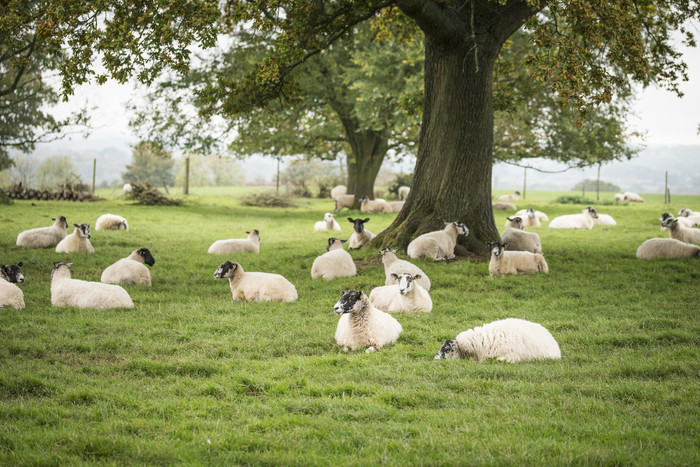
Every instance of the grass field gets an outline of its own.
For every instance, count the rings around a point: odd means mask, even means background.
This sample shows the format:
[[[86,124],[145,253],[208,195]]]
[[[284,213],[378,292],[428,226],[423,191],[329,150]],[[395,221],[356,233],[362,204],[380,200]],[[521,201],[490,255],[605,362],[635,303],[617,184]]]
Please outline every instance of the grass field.
[[[109,190],[98,193],[111,199],[94,203],[22,202],[0,207],[0,245],[3,265],[24,261],[26,310],[0,309],[0,465],[82,464],[285,464],[304,465],[431,464],[570,464],[700,465],[700,262],[694,259],[638,261],[634,252],[645,239],[668,235],[659,231],[659,214],[685,207],[700,210],[700,196],[676,196],[668,207],[660,195],[647,195],[644,205],[601,206],[600,211],[615,216],[619,225],[584,231],[550,231],[546,226],[528,229],[540,233],[551,274],[489,278],[487,262],[419,263],[432,280],[433,313],[421,316],[395,315],[405,329],[398,342],[375,353],[343,352],[332,339],[338,319],[331,311],[341,291],[350,287],[368,292],[385,281],[377,249],[353,252],[359,267],[358,276],[329,282],[310,280],[311,262],[324,251],[327,234],[310,230],[333,205],[327,200],[301,200],[297,209],[242,208],[239,201],[242,190],[194,189],[185,207],[136,207]],[[510,316],[542,323],[562,346],[562,361],[509,364],[492,361],[432,361],[442,342],[469,328]],[[71,260],[73,278],[98,281],[103,268],[139,247],[148,247],[155,258],[152,287],[125,286],[136,304],[135,309],[100,311],[50,306],[50,274],[54,260]],[[106,211],[127,217],[131,231],[92,232],[96,255],[68,255],[14,246],[17,232],[50,224],[50,216],[65,215],[70,223],[91,223]],[[213,279],[214,270],[226,259],[239,261],[246,270],[281,273],[296,285],[300,299],[294,304],[233,303],[227,282]],[[215,239],[243,237],[252,227],[261,230],[261,253],[222,257],[205,254]],[[584,206],[552,204],[558,194],[530,192],[518,207],[533,207],[553,216],[581,211]],[[373,214],[367,228],[376,233],[388,226],[396,214]],[[354,212],[337,216],[348,238]],[[496,212],[500,230],[508,212]]]

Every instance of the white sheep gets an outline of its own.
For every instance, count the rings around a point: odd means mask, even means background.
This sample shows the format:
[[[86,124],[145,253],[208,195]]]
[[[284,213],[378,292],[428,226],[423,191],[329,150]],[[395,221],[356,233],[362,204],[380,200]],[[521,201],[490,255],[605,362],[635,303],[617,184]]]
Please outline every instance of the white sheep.
[[[461,222],[456,222],[446,222],[444,230],[430,232],[419,236],[410,242],[407,248],[407,253],[410,258],[431,258],[438,261],[453,259],[455,257],[454,252],[458,235],[468,236],[470,230]]]
[[[683,226],[688,228],[692,228],[696,226],[700,222],[700,218],[690,217],[678,217],[677,220],[679,224]],[[668,219],[674,219],[674,216],[671,214],[666,212],[662,214],[659,220],[662,225],[660,228],[661,231],[668,231],[670,228],[663,226],[664,222]]]
[[[435,356],[435,360],[445,359],[466,358],[481,362],[486,359],[493,358],[510,363],[549,359],[560,360],[561,352],[558,344],[549,331],[540,324],[516,318],[509,318],[492,322],[460,333],[455,340],[447,340]]]
[[[678,213],[678,217],[700,217],[700,211],[693,211],[688,208],[682,208]]]
[[[534,274],[538,272],[549,272],[548,266],[543,255],[538,253],[532,253],[528,251],[505,251],[508,243],[494,242],[487,242],[492,254],[489,264],[489,272],[491,276],[498,275],[508,275],[515,274],[519,275],[530,274]]]
[[[128,256],[119,260],[105,269],[101,276],[101,282],[105,283],[122,284],[151,285],[151,277],[149,269],[145,265],[153,266],[155,261],[148,248],[142,248],[135,250]]]
[[[60,261],[54,263],[51,279],[51,303],[55,306],[73,306],[81,308],[101,309],[118,308],[132,308],[134,305],[127,291],[117,285],[105,284],[98,282],[90,282],[71,278],[69,267],[73,264]]]
[[[331,199],[337,199],[339,196],[344,195],[347,193],[347,189],[345,185],[339,185],[330,190],[330,195]]]
[[[636,255],[638,259],[671,258],[700,258],[700,247],[671,238],[652,238],[642,243],[637,250]]]
[[[399,187],[397,192],[399,201],[403,201],[406,200],[410,191],[410,187],[406,186],[402,186],[400,187]]]
[[[234,301],[264,301],[293,302],[298,299],[297,291],[294,285],[281,275],[277,274],[258,272],[245,272],[239,263],[228,261],[224,261],[217,269],[214,274],[215,279],[228,278],[232,296]]]
[[[594,220],[597,216],[596,209],[589,207],[584,210],[582,214],[577,214],[565,215],[554,218],[549,225],[550,228],[588,229],[592,229],[595,224]]]
[[[511,227],[504,230],[501,236],[501,242],[507,244],[510,251],[525,251],[542,254],[543,253],[542,249],[541,240],[538,234],[533,232],[529,232],[516,228]]]
[[[361,219],[357,218],[357,219],[348,218],[349,222],[353,223],[354,232],[351,236],[349,240],[349,249],[360,249],[370,242],[376,235],[364,228],[364,223],[369,222],[370,218]]]
[[[324,215],[324,221],[317,221],[314,225],[314,231],[340,231],[341,227],[335,219],[333,214],[326,212]]]
[[[327,252],[316,258],[313,263],[311,269],[311,279],[322,278],[328,281],[340,277],[348,277],[355,276],[357,272],[355,264],[350,254],[342,248],[345,240],[343,240],[332,237],[328,239],[328,243],[326,248]]]
[[[519,200],[520,195],[519,191],[516,191],[512,194],[510,194],[502,195],[498,197],[498,201],[506,201]]]
[[[527,208],[529,209],[522,209],[518,211],[513,215],[523,217],[527,215],[530,210],[534,211],[535,216],[541,221],[544,221],[549,222],[549,220],[548,216],[544,213],[540,211],[531,209],[532,208]]]
[[[632,192],[626,192],[623,194],[624,200],[624,201],[635,202],[644,202],[643,198],[640,197],[638,193]]]
[[[390,202],[389,204],[390,208],[391,206],[392,212],[400,212],[404,205],[405,205],[405,201],[393,201],[395,202]]]
[[[615,220],[612,216],[605,214],[597,213],[596,211],[597,216],[593,220],[595,225],[617,225],[616,221]],[[583,215],[584,214],[586,213],[587,209],[582,210]]]
[[[677,240],[688,243],[700,243],[700,229],[690,228],[683,226],[678,219],[672,217],[663,220],[661,225],[669,229],[670,237]]]
[[[25,246],[33,248],[48,248],[57,245],[60,241],[66,237],[68,224],[65,216],[59,216],[59,218],[51,218],[54,222],[52,226],[32,229],[22,232],[17,237],[16,246]]]
[[[69,253],[80,253],[91,254],[95,252],[94,248],[91,244],[89,240],[91,237],[89,224],[74,224],[75,228],[74,232],[62,239],[56,247],[56,252]]]
[[[209,247],[208,252],[210,254],[222,254],[245,253],[259,253],[260,236],[258,230],[255,229],[250,231],[245,231],[248,235],[246,239],[237,239],[217,240]]]
[[[402,327],[396,319],[387,313],[376,309],[362,291],[348,290],[341,293],[341,297],[334,307],[334,312],[340,316],[335,335],[336,342],[345,349],[353,349],[366,348],[367,353],[374,351],[388,344],[394,343],[399,337],[402,332]]]
[[[407,273],[400,274],[392,274],[392,279],[399,283],[377,287],[372,290],[369,297],[370,301],[374,307],[383,311],[390,312],[400,312],[413,313],[430,312],[432,309],[432,301],[428,292],[416,282],[422,278],[420,274],[415,275]]]
[[[129,229],[128,224],[126,219],[120,216],[111,214],[104,214],[99,216],[95,224],[95,230],[123,230],[128,231]]]
[[[24,284],[25,280],[20,270],[24,262],[20,262],[12,265],[0,265],[0,307],[10,306],[15,309],[23,309],[25,305],[23,297],[23,293],[19,287],[14,284]]]
[[[384,200],[379,199],[371,200],[365,196],[359,199],[361,212],[377,213],[380,212],[388,213],[393,212],[391,206]]]
[[[131,184],[129,183],[125,183],[123,186],[123,193],[126,194],[131,193],[133,190],[133,188]]]
[[[344,208],[350,209],[354,203],[355,198],[355,194],[347,194],[343,195],[340,195],[336,198],[334,198],[335,204],[335,211],[340,212]]]
[[[679,212],[677,217],[682,224],[687,227],[694,227],[700,225],[700,212],[696,212],[686,208],[682,208]]]
[[[516,210],[517,208],[514,204],[510,203],[501,202],[497,202],[492,204],[492,209],[495,210]]]
[[[618,193],[614,195],[614,198],[616,202],[623,202],[625,201],[625,197],[624,194],[620,193]]]
[[[396,254],[397,250],[387,248],[380,250],[385,271],[385,285],[394,285],[396,282],[392,276],[394,274],[409,273],[415,276],[419,274],[420,278],[416,280],[426,291],[430,291],[431,283],[428,277],[419,267],[408,261],[399,259]]]

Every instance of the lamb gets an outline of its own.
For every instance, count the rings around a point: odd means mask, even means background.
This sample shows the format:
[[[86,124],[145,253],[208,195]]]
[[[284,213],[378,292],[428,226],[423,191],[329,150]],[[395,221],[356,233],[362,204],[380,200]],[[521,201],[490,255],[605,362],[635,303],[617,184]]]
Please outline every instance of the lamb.
[[[101,309],[120,308],[132,308],[134,305],[127,291],[117,285],[105,284],[97,282],[90,282],[81,280],[71,279],[71,274],[69,269],[72,263],[54,262],[51,278],[51,303],[55,306],[73,306],[81,308]]]
[[[104,214],[97,218],[95,226],[95,230],[122,230],[129,231],[127,220],[121,216],[110,214]]]
[[[700,258],[700,247],[671,238],[652,238],[642,243],[637,250],[636,255],[638,259],[671,258]]]
[[[330,198],[336,200],[339,196],[344,195],[347,193],[347,189],[345,185],[337,185],[339,186],[335,186],[330,192]]]
[[[376,309],[371,303],[365,294],[360,291],[352,290],[342,291],[340,300],[334,306],[334,312],[340,316],[335,335],[336,342],[346,350],[351,349],[366,348],[367,353],[372,352],[388,344],[396,342],[402,332],[402,327],[396,319],[387,313]]]
[[[408,273],[392,274],[392,279],[399,283],[392,285],[387,285],[374,288],[371,292],[369,298],[372,305],[378,309],[389,312],[400,312],[413,313],[430,312],[432,309],[432,301],[427,291],[416,282],[422,278],[420,274],[415,275]]]
[[[245,272],[239,263],[228,261],[224,261],[217,269],[214,274],[215,279],[228,278],[232,296],[234,301],[262,301],[293,302],[298,299],[297,291],[294,285],[281,275],[277,274],[258,272]]]
[[[497,202],[492,204],[492,209],[495,210],[516,210],[517,208],[514,204],[510,203],[501,202]]]
[[[592,229],[595,224],[594,220],[598,217],[595,208],[589,207],[584,210],[582,214],[577,214],[565,215],[554,218],[549,225],[550,228],[560,228],[583,229]]]
[[[386,201],[377,199],[375,200],[371,200],[365,196],[359,199],[361,212],[365,212],[374,213],[381,212],[388,213],[392,212],[392,209]]]
[[[626,192],[623,194],[624,200],[624,201],[637,202],[644,202],[643,198],[640,197],[639,194],[632,192]]]
[[[526,232],[523,230],[511,227],[504,230],[501,236],[501,242],[508,245],[509,250],[514,251],[524,251],[542,254],[543,252],[539,235],[533,232]]]
[[[505,227],[512,227],[521,229],[525,227],[534,226],[540,226],[540,220],[536,215],[534,209],[526,209],[526,215],[522,216],[516,215],[513,217],[507,217]],[[515,222],[515,219],[519,219],[519,222]]]
[[[615,220],[612,216],[606,214],[596,213],[597,215],[598,216],[593,219],[594,220],[594,224],[599,225],[617,225],[616,221]],[[583,215],[584,214],[586,213],[587,209],[582,210]]]
[[[6,306],[10,306],[15,309],[23,309],[25,305],[23,297],[23,293],[19,287],[14,284],[24,284],[25,280],[20,270],[24,262],[20,262],[12,265],[0,265],[0,308]]]
[[[407,253],[410,258],[431,258],[438,261],[453,259],[455,257],[454,250],[458,235],[468,236],[470,230],[461,222],[456,222],[446,222],[444,230],[430,232],[419,236],[410,242],[407,248]]]
[[[544,221],[549,222],[549,218],[546,214],[542,212],[537,210],[533,210],[535,215],[540,221]],[[529,213],[527,212],[533,209],[521,209],[514,214],[514,216],[519,216],[523,217]]]
[[[427,275],[417,266],[407,261],[399,259],[396,255],[397,250],[386,248],[379,251],[382,256],[382,262],[384,266],[386,279],[385,280],[385,285],[392,285],[396,283],[393,277],[393,274],[409,273],[415,276],[419,276],[416,282],[427,291],[430,291],[431,283]]]
[[[434,358],[436,360],[444,359],[467,358],[481,362],[489,358],[493,358],[510,363],[549,359],[560,360],[561,352],[558,344],[549,331],[540,324],[516,318],[509,318],[492,322],[460,333],[455,340],[446,340]]]
[[[677,240],[688,243],[700,243],[700,229],[689,228],[682,225],[678,220],[672,216],[662,221],[662,226],[667,227],[670,231],[670,237]]]
[[[54,222],[52,226],[32,229],[22,232],[17,237],[16,246],[25,246],[33,248],[47,248],[55,246],[66,237],[68,224],[65,216],[59,216],[59,218],[51,218]]]
[[[357,272],[354,262],[350,254],[342,248],[345,240],[343,240],[332,237],[328,239],[328,243],[326,248],[327,252],[316,258],[313,263],[311,269],[311,275],[312,279],[322,278],[329,281],[339,277],[348,277],[355,276]]]
[[[498,201],[505,201],[518,200],[520,195],[519,191],[516,191],[512,194],[510,194],[502,195],[498,197]]]
[[[410,187],[406,186],[402,186],[400,187],[399,187],[397,192],[398,196],[399,201],[405,201],[407,198],[410,191]]]
[[[217,240],[209,247],[208,252],[210,254],[222,254],[245,253],[259,253],[259,248],[260,238],[258,229],[255,229],[250,231],[245,231],[248,235],[246,239],[237,239]]]
[[[354,232],[351,236],[349,240],[349,249],[360,249],[370,242],[376,235],[364,228],[364,223],[369,222],[370,218],[361,219],[357,218],[357,219],[348,218],[349,222],[353,223]]]
[[[487,242],[492,254],[489,265],[489,272],[491,276],[498,275],[508,275],[515,274],[519,275],[530,274],[534,274],[541,271],[547,273],[549,272],[548,266],[542,254],[525,251],[504,251],[508,244],[499,242]]]
[[[74,224],[75,228],[74,232],[62,239],[56,247],[56,252],[71,253],[80,253],[91,254],[95,252],[94,248],[91,244],[89,240],[91,237],[89,224]]]
[[[151,279],[150,270],[144,265],[153,266],[155,261],[148,248],[142,248],[133,251],[130,255],[125,258],[119,260],[105,269],[101,276],[101,283],[122,284],[131,284],[151,286]]]
[[[405,201],[396,201],[389,203],[389,204],[392,210],[392,212],[400,212],[403,207],[405,203]]]
[[[340,231],[341,227],[335,219],[333,214],[327,212],[324,215],[324,221],[317,221],[314,225],[314,231],[325,231],[327,230]]]
[[[335,204],[335,211],[340,212],[344,208],[350,209],[354,203],[355,198],[355,194],[347,194],[343,195],[340,195],[336,198],[334,198]]]

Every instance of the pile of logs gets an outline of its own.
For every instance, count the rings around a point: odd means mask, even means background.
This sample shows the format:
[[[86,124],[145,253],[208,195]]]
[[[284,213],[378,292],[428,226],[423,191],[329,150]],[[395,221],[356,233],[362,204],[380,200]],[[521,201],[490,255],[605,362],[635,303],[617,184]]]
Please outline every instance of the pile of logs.
[[[162,206],[173,205],[178,206],[182,204],[181,200],[169,198],[162,194],[159,190],[149,183],[132,183],[132,191],[126,194],[127,198],[137,201],[137,204],[150,205],[164,205]]]
[[[2,190],[9,198],[23,200],[54,200],[77,201],[83,202],[86,201],[95,201],[100,199],[87,191],[77,190],[81,187],[70,184],[66,184],[59,187],[57,191],[33,189],[25,187],[20,183],[6,188]]]

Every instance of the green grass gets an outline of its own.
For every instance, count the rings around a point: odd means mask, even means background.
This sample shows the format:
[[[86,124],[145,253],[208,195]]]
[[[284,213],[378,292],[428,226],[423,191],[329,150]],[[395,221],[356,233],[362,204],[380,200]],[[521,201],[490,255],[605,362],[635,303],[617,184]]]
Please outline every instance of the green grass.
[[[397,343],[373,354],[342,351],[333,340],[337,319],[331,310],[341,290],[383,285],[384,273],[375,248],[352,253],[361,266],[357,276],[329,282],[310,280],[311,261],[323,252],[328,234],[311,232],[312,224],[333,207],[329,200],[302,200],[295,209],[243,208],[239,201],[244,189],[194,189],[185,207],[135,207],[112,192],[111,200],[94,203],[22,202],[0,208],[0,243],[3,265],[24,260],[26,310],[0,309],[0,465],[75,464],[352,464],[583,464],[700,465],[700,263],[695,260],[637,261],[634,251],[646,238],[665,236],[657,221],[663,211],[677,212],[681,207],[700,208],[700,196],[675,197],[672,206],[661,205],[662,195],[644,195],[648,203],[600,207],[620,224],[586,231],[550,231],[546,226],[528,229],[540,233],[551,274],[491,279],[486,262],[419,263],[432,280],[433,313],[420,316],[396,315],[405,330]],[[431,360],[443,341],[465,329],[510,316],[543,323],[561,344],[562,361],[518,364]],[[74,278],[97,281],[105,267],[139,247],[149,247],[155,258],[152,287],[126,286],[136,305],[135,309],[100,311],[50,306],[51,262],[70,259]],[[106,211],[128,217],[131,232],[93,232],[94,255],[69,255],[14,246],[18,231],[49,224],[49,216],[65,215],[70,223],[91,223]],[[300,299],[294,304],[233,303],[227,282],[213,279],[213,272],[224,259],[238,260],[246,270],[282,273],[296,285]],[[261,253],[224,257],[205,254],[214,239],[240,237],[253,227],[261,230]],[[519,207],[533,207],[553,216],[580,211],[581,207],[551,203],[560,193],[529,192]],[[376,233],[388,226],[396,214],[373,214],[367,228]],[[344,238],[349,237],[351,212],[338,217]],[[511,212],[496,211],[499,230]]]

